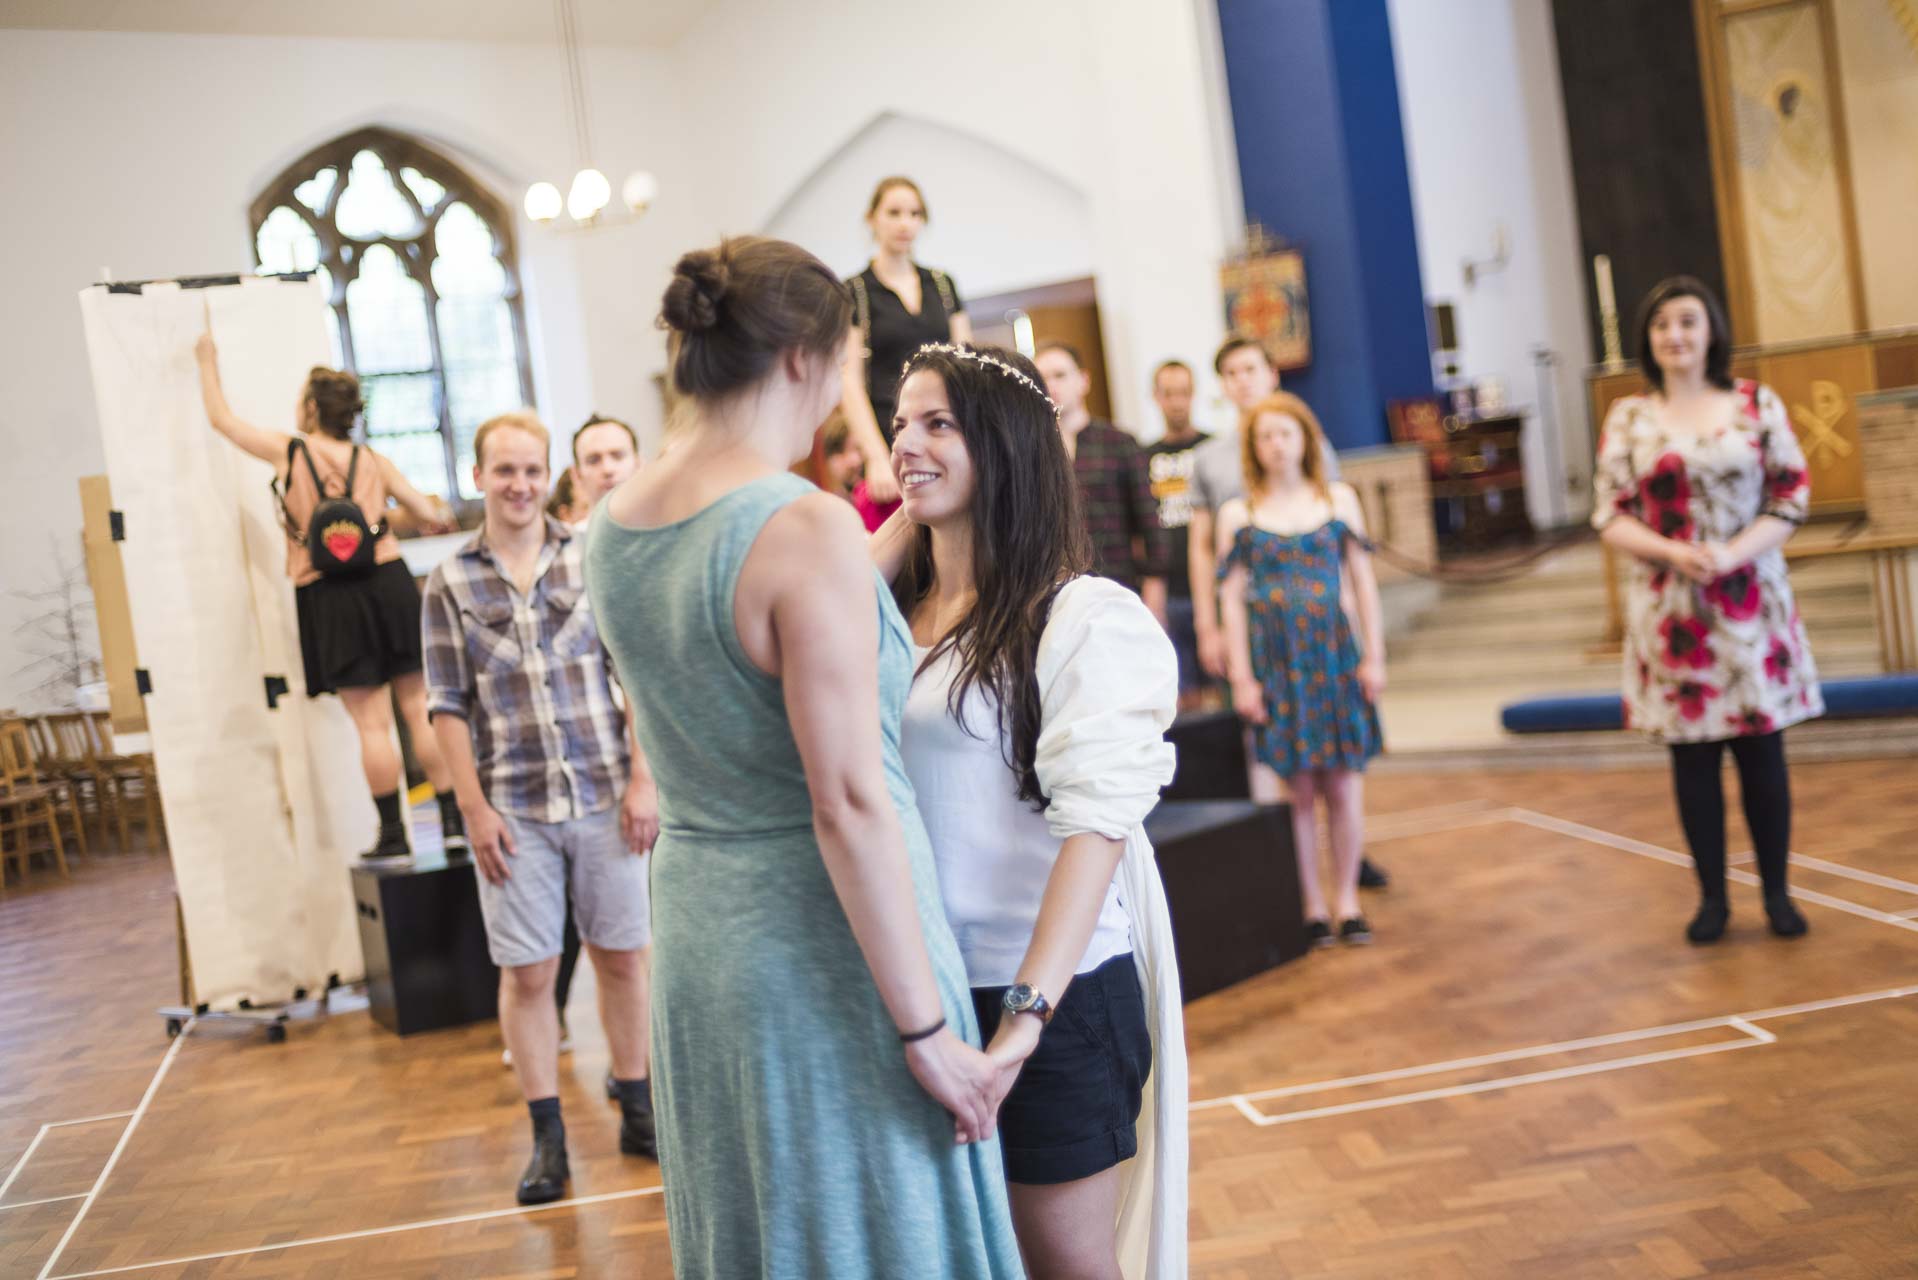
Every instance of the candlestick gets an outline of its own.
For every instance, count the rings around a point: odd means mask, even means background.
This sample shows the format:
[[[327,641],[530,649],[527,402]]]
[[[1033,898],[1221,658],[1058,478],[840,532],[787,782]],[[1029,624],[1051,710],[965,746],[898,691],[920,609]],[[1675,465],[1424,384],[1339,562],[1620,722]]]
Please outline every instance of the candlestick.
[[[1601,254],[1594,257],[1594,272],[1600,312],[1606,366],[1614,369],[1623,368],[1624,362],[1610,256]]]

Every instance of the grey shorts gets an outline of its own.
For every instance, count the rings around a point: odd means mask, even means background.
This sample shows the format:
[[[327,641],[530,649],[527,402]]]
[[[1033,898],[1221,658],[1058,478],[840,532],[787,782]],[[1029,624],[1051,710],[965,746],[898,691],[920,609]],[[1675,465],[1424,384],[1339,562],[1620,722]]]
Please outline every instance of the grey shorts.
[[[620,834],[618,805],[601,812],[553,824],[503,816],[517,853],[506,858],[510,874],[505,883],[496,886],[477,876],[492,960],[502,967],[526,966],[560,955],[569,888],[578,932],[586,943],[609,950],[632,950],[650,945],[649,856],[634,854]]]

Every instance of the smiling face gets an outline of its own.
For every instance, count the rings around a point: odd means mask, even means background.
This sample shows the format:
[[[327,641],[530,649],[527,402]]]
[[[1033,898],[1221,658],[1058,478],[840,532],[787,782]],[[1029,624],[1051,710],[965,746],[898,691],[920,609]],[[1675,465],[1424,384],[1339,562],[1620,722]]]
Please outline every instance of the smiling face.
[[[1696,297],[1680,295],[1660,305],[1651,318],[1648,331],[1653,358],[1666,376],[1689,376],[1704,366],[1713,337],[1709,314],[1703,301]]]
[[[919,370],[906,379],[899,390],[892,450],[893,469],[901,484],[905,515],[916,523],[936,528],[969,520],[975,484],[974,468],[942,378],[932,370]]]
[[[487,520],[515,533],[543,520],[550,475],[546,442],[529,431],[505,424],[489,434],[474,468],[474,484],[483,497]]]
[[[905,182],[888,185],[867,217],[868,225],[878,245],[888,254],[910,257],[915,242],[927,219],[924,204],[916,190]]]

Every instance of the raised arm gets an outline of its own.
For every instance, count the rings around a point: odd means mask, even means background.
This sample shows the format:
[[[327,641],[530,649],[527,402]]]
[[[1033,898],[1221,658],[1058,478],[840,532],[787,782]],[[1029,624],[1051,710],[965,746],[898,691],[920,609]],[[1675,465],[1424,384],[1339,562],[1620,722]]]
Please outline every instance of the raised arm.
[[[747,558],[737,589],[736,617],[743,648],[781,679],[787,713],[811,796],[814,830],[828,875],[888,1013],[900,1034],[925,1030],[947,1017],[920,926],[902,826],[887,785],[883,762],[878,695],[878,604],[863,530],[853,509],[834,497],[818,493],[794,501],[773,518]],[[990,1137],[994,1120],[987,1102],[993,1067],[949,1026],[902,1049],[919,1084],[954,1115],[959,1141]]]
[[[404,509],[410,513],[419,521],[423,532],[448,532],[458,526],[453,512],[446,499],[427,495],[417,489],[391,459],[375,451],[368,450],[377,461],[388,494]]]
[[[233,413],[225,397],[217,362],[217,351],[211,333],[202,332],[195,345],[203,403],[211,425],[234,444],[250,455],[277,466],[285,458],[291,438],[287,433],[270,431],[244,422]]]
[[[868,536],[868,553],[873,566],[887,583],[892,583],[904,569],[916,535],[916,528],[906,516],[902,507],[891,514],[879,529]]]

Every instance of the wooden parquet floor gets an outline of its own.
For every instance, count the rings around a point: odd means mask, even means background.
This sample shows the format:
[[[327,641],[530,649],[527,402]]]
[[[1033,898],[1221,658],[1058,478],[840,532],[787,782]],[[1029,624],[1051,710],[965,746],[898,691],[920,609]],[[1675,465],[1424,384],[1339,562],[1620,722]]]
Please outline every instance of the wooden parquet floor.
[[[1637,772],[1381,776],[1370,785],[1371,852],[1395,874],[1393,888],[1368,900],[1378,944],[1316,955],[1188,1007],[1192,1086],[1192,1275],[1212,1280],[1285,1278],[1918,1277],[1918,919],[1918,826],[1918,761],[1813,764],[1796,769],[1798,884],[1813,934],[1790,944],[1765,934],[1755,886],[1735,885],[1732,935],[1718,948],[1692,949],[1679,936],[1695,895],[1689,869],[1660,854],[1681,847],[1664,776]],[[153,1008],[174,998],[171,883],[158,861],[97,859],[69,885],[12,894],[0,906],[0,1181],[18,1171],[0,1198],[0,1276],[54,1277],[664,1277],[671,1273],[655,1165],[617,1154],[614,1115],[597,1096],[604,1060],[583,972],[564,1087],[578,1202],[529,1214],[513,1210],[510,1187],[525,1153],[525,1119],[490,1025],[399,1041],[358,1013],[294,1024],[287,1044],[205,1027],[183,1039],[93,1203],[84,1200],[128,1128],[124,1118],[44,1130],[47,1123],[134,1111],[168,1050]]]

